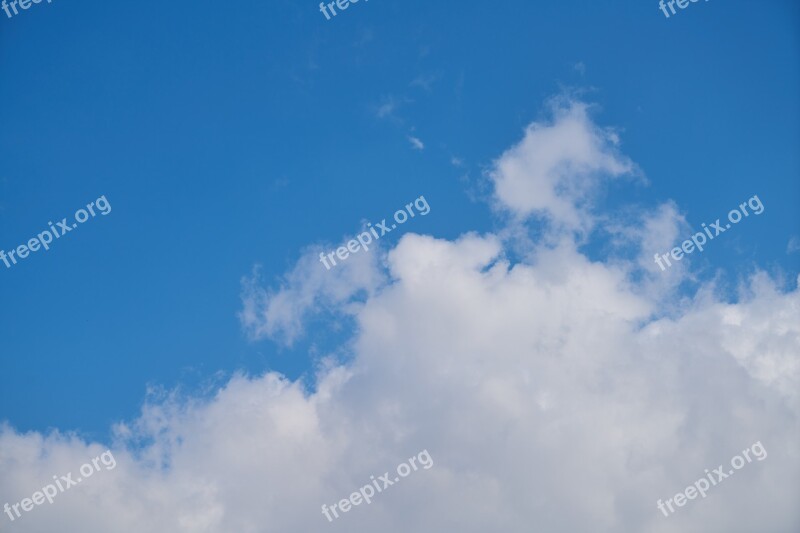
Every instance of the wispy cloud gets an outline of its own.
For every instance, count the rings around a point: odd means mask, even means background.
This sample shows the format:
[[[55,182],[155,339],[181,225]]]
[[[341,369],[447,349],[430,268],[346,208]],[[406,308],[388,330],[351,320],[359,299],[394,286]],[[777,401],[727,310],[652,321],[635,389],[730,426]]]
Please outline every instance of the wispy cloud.
[[[409,83],[409,86],[414,87],[418,87],[423,89],[427,91],[431,90],[434,83],[441,77],[437,74],[432,74],[430,75],[421,75],[417,77]]]
[[[375,112],[376,116],[381,119],[388,118],[397,118],[396,113],[397,111],[403,103],[408,103],[410,100],[404,97],[399,97],[392,95],[382,97],[382,103],[376,107]]]
[[[418,138],[414,136],[408,136],[408,139],[412,145],[413,148],[417,150],[423,150],[424,148],[424,143]]]

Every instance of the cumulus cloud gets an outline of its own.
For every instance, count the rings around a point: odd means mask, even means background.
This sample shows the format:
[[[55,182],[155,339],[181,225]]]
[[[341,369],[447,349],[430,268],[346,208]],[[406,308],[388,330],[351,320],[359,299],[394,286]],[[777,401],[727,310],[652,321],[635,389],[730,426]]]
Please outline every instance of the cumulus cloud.
[[[639,290],[652,299],[663,299],[678,288],[683,282],[696,279],[693,271],[689,268],[696,258],[685,256],[683,261],[676,261],[670,266],[663,269],[655,262],[655,254],[667,253],[690,233],[690,226],[674,202],[668,201],[650,208],[631,208],[619,213],[605,215],[599,218],[603,231],[610,237],[610,245],[616,253],[611,253],[608,262],[625,270],[628,276],[639,278]]]
[[[249,277],[244,284],[242,323],[253,335],[287,341],[302,336],[307,319],[321,308],[352,316],[355,324],[348,361],[320,360],[313,391],[274,373],[234,377],[209,398],[154,397],[147,402],[139,419],[117,426],[113,448],[118,465],[10,524],[13,531],[34,532],[61,529],[109,533],[138,531],[208,533],[286,531],[484,532],[581,531],[626,533],[793,532],[800,526],[798,359],[800,352],[800,290],[781,291],[767,274],[757,273],[744,283],[737,301],[722,301],[708,285],[688,297],[652,289],[652,277],[633,275],[634,269],[645,270],[645,255],[599,261],[582,254],[577,236],[565,237],[562,229],[591,225],[591,193],[606,179],[629,171],[633,164],[601,142],[604,134],[586,115],[586,105],[572,104],[558,112],[552,124],[528,127],[523,141],[500,157],[494,171],[499,207],[521,216],[544,214],[561,238],[537,241],[534,253],[512,262],[502,235],[468,233],[451,240],[407,233],[391,251],[374,250],[346,269],[326,271],[311,248],[274,290]],[[27,433],[0,428],[0,493],[9,502],[28,496],[56,474],[73,470],[102,448],[72,435]],[[669,498],[758,440],[769,453],[666,519],[656,508],[656,500]],[[426,448],[436,465],[412,475],[328,524],[320,505],[332,505]],[[668,203],[657,209],[650,230],[616,234],[643,249],[661,246],[679,232],[681,215]],[[678,312],[665,317],[661,310],[679,299]]]
[[[632,174],[637,170],[631,160],[618,152],[619,139],[613,130],[600,128],[590,118],[588,104],[565,97],[558,97],[550,101],[551,120],[533,123],[526,128],[524,138],[500,156],[489,173],[495,187],[495,194],[498,207],[520,218],[538,215],[556,226],[570,230],[588,230],[592,224],[592,204],[593,194],[604,180]]]

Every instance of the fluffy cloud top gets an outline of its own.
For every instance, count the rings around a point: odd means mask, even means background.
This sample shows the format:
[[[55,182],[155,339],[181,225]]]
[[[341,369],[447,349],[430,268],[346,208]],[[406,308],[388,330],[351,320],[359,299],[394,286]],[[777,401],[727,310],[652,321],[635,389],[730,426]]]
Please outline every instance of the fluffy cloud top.
[[[629,159],[618,152],[619,137],[610,129],[603,129],[594,124],[589,116],[589,105],[559,96],[550,102],[553,117],[551,122],[534,122],[526,128],[523,140],[505,152],[496,162],[490,174],[495,186],[496,199],[501,207],[522,218],[535,214],[543,217],[557,226],[572,230],[586,230],[591,224],[590,210],[592,194],[604,180],[634,173],[635,167]]]
[[[708,285],[686,300],[652,288],[654,276],[633,259],[591,261],[560,230],[587,226],[591,194],[605,178],[629,172],[633,164],[613,151],[607,134],[587,117],[585,104],[573,103],[556,111],[551,125],[532,124],[522,141],[499,158],[493,173],[501,206],[523,217],[540,211],[550,217],[559,239],[544,239],[529,256],[513,265],[506,257],[507,243],[498,235],[466,233],[454,241],[409,234],[383,256],[377,248],[344,268],[325,271],[310,251],[275,289],[261,288],[256,278],[246,282],[242,323],[255,337],[291,341],[303,334],[306,319],[320,308],[348,315],[356,322],[350,363],[321,360],[313,392],[274,373],[232,378],[210,399],[153,398],[137,420],[117,426],[113,449],[118,465],[14,521],[1,522],[8,531],[245,533],[329,531],[442,532],[530,531],[790,533],[800,529],[800,438],[798,389],[800,350],[800,290],[781,291],[767,275],[759,272],[746,282],[738,302],[722,302]],[[22,434],[4,426],[0,431],[0,503],[18,501],[50,482],[52,475],[72,471],[105,448],[64,434]],[[753,462],[668,518],[657,511],[656,500],[670,498],[758,440],[769,458]],[[435,462],[329,524],[320,505],[332,505],[425,448]],[[668,205],[659,209],[652,225],[662,233],[675,232],[681,218]],[[625,236],[645,247],[643,234]],[[667,305],[678,311],[664,316]]]

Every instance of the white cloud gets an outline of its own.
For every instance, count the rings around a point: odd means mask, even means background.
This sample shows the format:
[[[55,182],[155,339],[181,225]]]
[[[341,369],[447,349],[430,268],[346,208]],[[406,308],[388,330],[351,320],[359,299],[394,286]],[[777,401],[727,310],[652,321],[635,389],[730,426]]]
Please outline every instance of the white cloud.
[[[702,262],[698,257],[685,256],[682,261],[675,261],[669,267],[662,261],[666,269],[661,269],[655,261],[655,254],[666,254],[675,246],[691,234],[690,227],[674,202],[669,201],[655,207],[647,209],[634,208],[600,217],[598,223],[611,238],[611,245],[621,252],[619,257],[612,255],[608,262],[623,269],[631,276],[640,276],[640,290],[651,299],[668,299],[669,294],[677,290],[678,286],[687,279],[694,280],[694,275],[689,266]],[[631,253],[623,254],[627,249]]]
[[[396,107],[396,103],[394,101],[390,101],[382,104],[377,108],[376,114],[379,118],[383,118],[391,115]]]
[[[565,98],[556,98],[551,101],[552,120],[548,122],[536,122],[526,128],[524,138],[495,161],[489,175],[495,186],[498,206],[519,218],[526,218],[532,215],[541,216],[556,226],[571,230],[589,230],[593,222],[591,201],[594,193],[604,180],[634,173],[635,167],[628,158],[618,153],[618,138],[613,130],[599,128],[590,120],[588,104]]]
[[[584,226],[590,220],[588,176],[605,170],[616,176],[631,164],[597,146],[599,131],[575,104],[551,125],[530,127],[524,141],[499,159],[496,181],[531,197],[510,198],[498,190],[498,200],[522,216],[541,211],[554,220],[559,239],[543,239],[521,263],[511,264],[505,256],[507,245],[498,235],[468,233],[453,241],[407,233],[389,253],[376,249],[348,268],[326,271],[310,249],[274,291],[249,280],[244,296],[243,324],[255,335],[291,340],[302,334],[306,318],[324,308],[350,315],[356,322],[349,362],[321,361],[314,392],[274,374],[233,378],[210,399],[153,398],[138,420],[118,427],[113,451],[119,465],[11,523],[12,532],[42,531],[203,533],[283,531],[486,532],[564,531],[682,533],[796,531],[800,525],[796,504],[800,495],[798,360],[800,352],[800,289],[781,293],[765,273],[747,281],[737,302],[723,302],[706,286],[691,299],[653,290],[648,277],[631,276],[631,265],[648,257],[598,263],[580,253],[577,238],[561,234],[559,225]],[[18,432],[0,428],[0,495],[11,503],[30,495],[56,474],[72,471],[102,448],[75,437]],[[329,524],[319,506],[335,503],[424,448],[430,452],[436,466],[414,474]],[[700,499],[690,501],[667,519],[656,509],[656,500],[669,498],[760,439],[770,456],[748,465]],[[646,231],[616,232],[643,249],[660,247],[677,236],[682,219],[671,204],[663,205]],[[660,318],[662,308],[679,300],[678,314]],[[553,205],[539,203],[538,188],[549,194]]]
[[[345,308],[352,305],[357,306],[358,298],[364,294],[373,292],[382,282],[381,275],[373,263],[379,259],[377,242],[373,242],[368,251],[361,250],[328,270],[320,260],[321,247],[314,247],[307,250],[295,266],[280,282],[280,289],[268,290],[261,287],[260,270],[256,267],[252,275],[242,280],[243,289],[242,294],[243,308],[239,315],[245,329],[252,339],[270,338],[291,345],[302,332],[304,319],[308,316],[310,311],[322,308]]]
[[[401,106],[402,104],[411,102],[412,101],[405,97],[398,97],[391,95],[382,97],[382,103],[375,108],[376,117],[381,119],[388,118],[396,120],[399,120],[395,114]]]
[[[413,136],[408,136],[408,139],[412,145],[413,148],[417,150],[422,150],[424,149],[424,145],[422,141],[418,138]]]

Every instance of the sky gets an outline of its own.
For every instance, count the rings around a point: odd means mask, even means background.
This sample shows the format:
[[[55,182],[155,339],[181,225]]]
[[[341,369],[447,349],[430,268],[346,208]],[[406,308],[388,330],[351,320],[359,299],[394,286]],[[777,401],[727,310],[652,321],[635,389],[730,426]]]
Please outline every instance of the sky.
[[[797,531],[800,490],[800,293],[800,5],[790,0],[693,2],[666,17],[656,1],[481,2],[361,0],[327,20],[316,2],[174,2],[154,4],[52,0],[0,17],[0,245],[6,254],[94,202],[94,213],[44,248],[0,267],[0,505],[17,502],[108,449],[117,458],[114,468],[13,520],[0,514],[0,532],[49,530],[202,532],[323,531],[648,531]],[[770,453],[668,517],[655,506],[758,441]],[[425,449],[434,463],[331,522],[319,511]],[[318,260],[406,208],[413,217],[329,269]],[[723,231],[696,249],[662,270],[654,260],[719,220]],[[744,205],[750,213],[728,228],[729,213]]]

